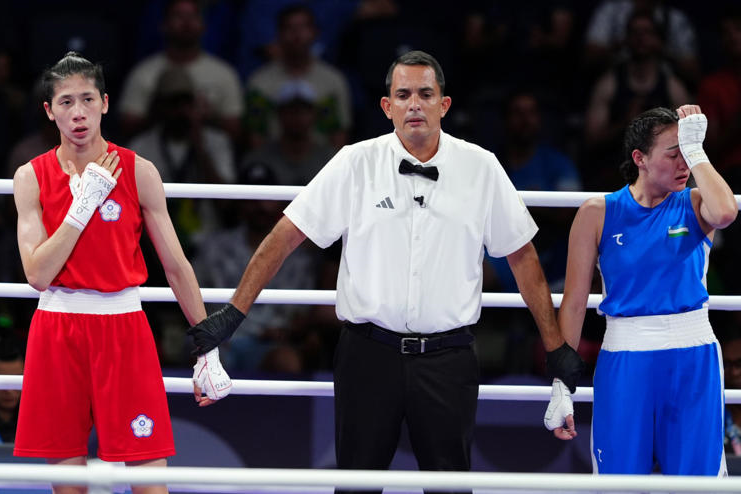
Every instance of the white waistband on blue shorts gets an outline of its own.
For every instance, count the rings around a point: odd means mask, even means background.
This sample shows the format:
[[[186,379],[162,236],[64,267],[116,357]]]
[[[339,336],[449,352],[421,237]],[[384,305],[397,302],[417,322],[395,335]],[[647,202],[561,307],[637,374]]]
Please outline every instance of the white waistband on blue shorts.
[[[627,317],[616,317],[606,316],[607,327],[602,346],[604,351],[647,351],[693,347],[717,342],[709,321],[707,307],[692,311],[675,314]]]
[[[142,310],[138,286],[126,288],[117,292],[101,292],[89,289],[73,289],[52,286],[40,293],[38,309],[53,312],[108,315],[128,313]]]

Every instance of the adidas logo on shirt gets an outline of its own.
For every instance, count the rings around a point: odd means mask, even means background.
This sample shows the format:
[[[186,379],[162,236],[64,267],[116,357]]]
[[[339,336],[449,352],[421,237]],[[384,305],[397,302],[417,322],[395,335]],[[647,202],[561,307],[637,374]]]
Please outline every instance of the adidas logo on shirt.
[[[390,198],[390,197],[387,196],[386,198],[379,202],[376,206],[378,208],[395,209],[395,208]]]

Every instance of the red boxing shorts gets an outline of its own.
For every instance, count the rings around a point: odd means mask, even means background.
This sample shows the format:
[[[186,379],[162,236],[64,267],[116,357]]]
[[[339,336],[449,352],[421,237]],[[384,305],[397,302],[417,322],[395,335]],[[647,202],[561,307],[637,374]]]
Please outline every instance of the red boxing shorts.
[[[98,438],[98,456],[105,461],[133,461],[163,458],[175,454],[171,423],[161,371],[151,329],[141,308],[137,286],[114,293],[103,293],[90,290],[74,290],[52,287],[41,294],[39,306],[32,319],[28,342],[14,455],[19,456],[54,458],[65,458],[88,455],[87,443],[94,424]]]

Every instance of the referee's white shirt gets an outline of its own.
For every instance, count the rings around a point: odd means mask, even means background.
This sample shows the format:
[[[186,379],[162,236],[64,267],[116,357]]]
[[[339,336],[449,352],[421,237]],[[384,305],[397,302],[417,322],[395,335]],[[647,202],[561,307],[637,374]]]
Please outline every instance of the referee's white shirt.
[[[510,255],[530,241],[537,231],[537,227],[495,155],[477,146],[441,132],[438,151],[428,162],[422,163],[406,151],[396,134],[392,133],[342,148],[283,212],[305,235],[323,249],[341,237],[343,244],[337,287],[336,313],[339,319],[356,323],[371,322],[395,332],[435,333],[475,323],[480,316],[484,246],[493,257]],[[426,166],[437,166],[440,179],[434,181],[420,175],[401,175],[398,170],[402,159]],[[422,196],[424,208],[414,198]]]

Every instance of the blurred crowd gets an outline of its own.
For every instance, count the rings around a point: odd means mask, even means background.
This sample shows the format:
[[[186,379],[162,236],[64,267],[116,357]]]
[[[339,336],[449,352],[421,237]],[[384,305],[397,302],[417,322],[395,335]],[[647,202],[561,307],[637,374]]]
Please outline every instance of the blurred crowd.
[[[643,0],[502,1],[460,0],[454,3],[428,0],[187,0],[77,1],[74,5],[48,0],[5,3],[0,23],[0,160],[3,178],[12,178],[15,168],[59,143],[58,131],[42,111],[38,80],[41,71],[71,49],[104,66],[111,109],[103,121],[103,136],[155,162],[164,182],[305,185],[340,147],[393,130],[379,107],[388,66],[401,53],[418,48],[433,54],[442,64],[453,103],[443,130],[494,151],[518,190],[611,191],[623,186],[618,175],[623,129],[632,118],[647,108],[697,102],[710,120],[705,146],[713,163],[735,191],[741,190],[741,61],[741,4],[735,0],[710,2]],[[298,374],[331,369],[333,349],[339,329],[332,306],[257,305],[221,353],[232,377],[259,372]],[[281,215],[285,202],[169,199],[168,207],[179,236],[202,287],[234,288],[255,248]],[[476,330],[483,375],[543,374],[543,351],[531,316],[523,309],[484,309]],[[340,246],[322,251],[306,241],[288,260],[267,288],[335,289]],[[553,292],[562,292],[568,235],[574,208],[531,208],[540,230],[534,241]],[[144,307],[155,331],[164,367],[186,367],[190,362],[185,320],[173,304],[149,303]],[[707,281],[710,294],[741,294],[740,259],[734,252],[741,244],[741,228],[735,225],[716,234]],[[17,251],[13,197],[0,195],[0,282],[25,282]],[[35,300],[0,298],[0,317],[17,332],[27,328]],[[506,261],[486,257],[484,291],[517,292]],[[580,351],[587,362],[595,362],[605,322],[590,310]],[[149,287],[167,284],[157,262],[149,262]],[[718,321],[725,327],[738,327],[739,319],[733,311]],[[155,258],[152,246],[144,242],[147,257]],[[597,279],[591,293],[601,292]]]

